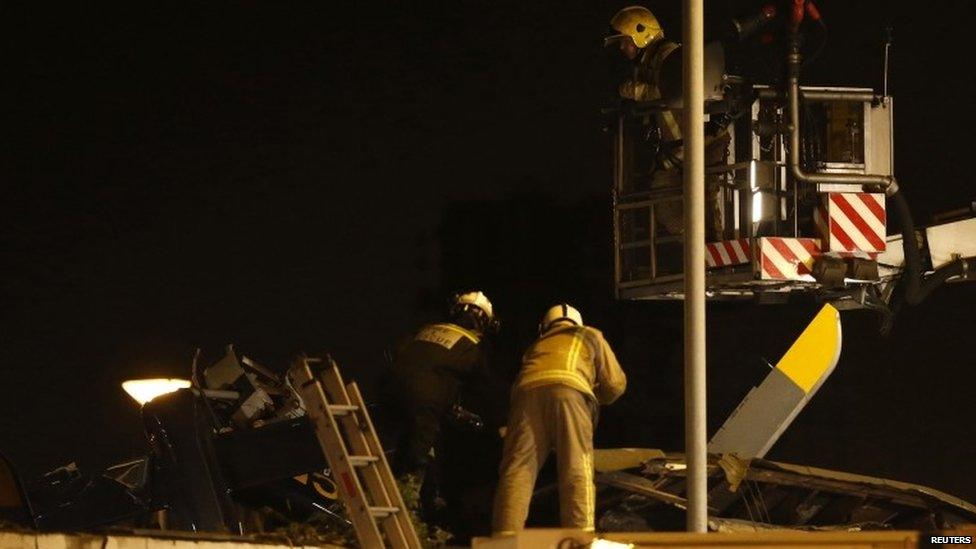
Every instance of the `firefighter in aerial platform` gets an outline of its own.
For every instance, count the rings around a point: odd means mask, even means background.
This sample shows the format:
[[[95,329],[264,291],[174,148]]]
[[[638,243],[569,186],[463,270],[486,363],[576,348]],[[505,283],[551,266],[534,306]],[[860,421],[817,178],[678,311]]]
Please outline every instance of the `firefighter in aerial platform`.
[[[556,451],[561,525],[592,531],[594,527],[595,487],[593,481],[593,432],[599,405],[613,403],[626,389],[626,377],[609,345],[599,330],[584,325],[579,311],[564,303],[548,309],[540,324],[538,338],[523,355],[521,370],[515,383],[493,510],[493,534],[510,535],[524,527],[537,474],[552,449]]]
[[[612,17],[610,24],[616,33],[604,39],[604,46],[617,46],[623,55],[632,62],[630,77],[619,85],[618,92],[621,98],[643,103],[657,103],[643,145],[644,153],[652,155],[649,166],[650,190],[673,190],[679,194],[683,187],[682,175],[683,141],[680,123],[680,105],[682,97],[682,65],[680,45],[667,39],[659,22],[650,10],[642,6],[631,6],[622,9]],[[713,121],[706,125],[705,154],[706,167],[726,163],[730,136],[722,123]],[[709,239],[723,240],[724,221],[720,207],[721,179],[719,175],[707,175],[706,180],[706,195],[708,199]],[[670,234],[683,234],[683,207],[680,201],[668,201],[657,205],[657,219]],[[724,56],[716,60],[706,59],[706,65],[724,65]]]
[[[465,383],[484,379],[488,374],[488,364],[484,338],[497,330],[498,325],[490,300],[480,290],[455,295],[450,306],[448,321],[423,326],[398,346],[386,392],[396,406],[394,421],[403,425],[397,441],[393,469],[398,478],[418,491],[439,436],[442,424],[457,408],[460,392]]]

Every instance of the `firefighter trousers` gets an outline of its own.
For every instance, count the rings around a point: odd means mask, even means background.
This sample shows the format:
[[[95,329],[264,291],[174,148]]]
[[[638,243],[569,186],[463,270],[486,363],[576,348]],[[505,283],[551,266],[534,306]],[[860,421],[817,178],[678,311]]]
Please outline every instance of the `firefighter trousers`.
[[[430,460],[430,452],[436,445],[440,436],[441,426],[457,398],[459,383],[451,373],[428,368],[418,368],[409,375],[394,377],[395,386],[389,390],[396,393],[396,398],[392,399],[396,404],[391,412],[399,417],[393,418],[402,428],[396,443],[396,452],[393,462],[393,473],[399,477],[406,475],[422,477]]]
[[[511,534],[523,528],[526,520],[537,474],[551,450],[555,450],[557,463],[561,526],[594,530],[595,487],[593,481],[592,442],[595,405],[580,392],[565,385],[551,384],[527,389],[515,389],[499,473],[499,482],[493,507],[493,532],[497,535]]]

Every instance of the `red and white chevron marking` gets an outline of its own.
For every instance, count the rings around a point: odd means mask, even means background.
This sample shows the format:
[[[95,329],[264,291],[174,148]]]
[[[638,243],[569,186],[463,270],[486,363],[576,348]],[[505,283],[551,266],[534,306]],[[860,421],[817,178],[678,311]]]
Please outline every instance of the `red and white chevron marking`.
[[[812,270],[815,257],[821,254],[820,239],[808,238],[761,237],[757,239],[758,263],[760,278],[766,280],[789,280],[814,281]]]
[[[707,267],[719,267],[749,263],[751,260],[751,251],[748,237],[740,239],[707,243],[706,246],[706,263]]]
[[[827,193],[824,202],[827,215],[825,220],[822,207],[815,210],[814,219],[815,223],[826,244],[826,251],[856,254],[862,252],[873,255],[886,250],[886,215],[884,194],[879,193]]]

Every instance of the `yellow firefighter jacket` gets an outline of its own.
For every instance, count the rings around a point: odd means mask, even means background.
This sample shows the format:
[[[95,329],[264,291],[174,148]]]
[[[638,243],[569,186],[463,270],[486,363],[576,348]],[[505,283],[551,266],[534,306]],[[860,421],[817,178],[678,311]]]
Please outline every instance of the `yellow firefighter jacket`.
[[[549,384],[563,384],[578,390],[601,404],[610,404],[624,392],[626,387],[626,377],[612,350],[600,331],[592,327],[569,325],[557,325],[540,336],[527,350],[523,356],[520,374],[514,386],[514,391]]]
[[[624,98],[643,102],[661,99],[676,92],[680,93],[680,87],[676,87],[673,82],[666,82],[662,74],[662,69],[669,56],[680,48],[679,44],[663,40],[645,48],[640,57],[634,65],[632,78],[622,83],[619,88],[619,94]],[[680,127],[674,110],[663,110],[654,114],[657,125],[661,132],[661,138],[665,141],[673,141],[682,139]],[[671,80],[675,78],[675,74],[668,74]],[[680,70],[676,76],[680,83]],[[665,94],[665,87],[669,93]]]

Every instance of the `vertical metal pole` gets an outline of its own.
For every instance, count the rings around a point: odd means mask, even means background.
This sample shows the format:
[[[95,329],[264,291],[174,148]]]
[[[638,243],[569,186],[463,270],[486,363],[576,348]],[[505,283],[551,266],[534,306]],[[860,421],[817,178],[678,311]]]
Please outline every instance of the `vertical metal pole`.
[[[704,141],[703,0],[683,0],[683,67],[684,211],[684,292],[685,446],[687,465],[687,531],[692,532],[707,532],[706,380],[705,315],[705,258]]]
[[[622,268],[622,256],[625,252],[622,247],[620,229],[622,210],[618,209],[619,196],[623,194],[624,188],[623,174],[624,170],[624,145],[623,141],[624,121],[624,116],[622,113],[618,116],[616,137],[614,145],[614,187],[612,195],[612,209],[614,236],[613,244],[614,248],[614,295],[616,299],[620,299],[620,285],[624,280]]]

